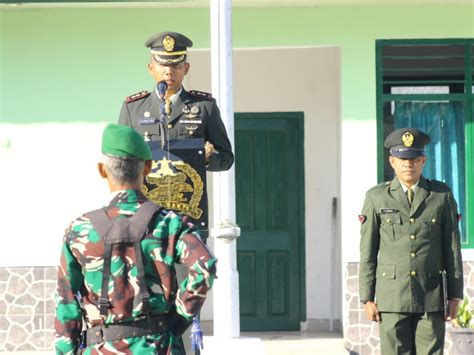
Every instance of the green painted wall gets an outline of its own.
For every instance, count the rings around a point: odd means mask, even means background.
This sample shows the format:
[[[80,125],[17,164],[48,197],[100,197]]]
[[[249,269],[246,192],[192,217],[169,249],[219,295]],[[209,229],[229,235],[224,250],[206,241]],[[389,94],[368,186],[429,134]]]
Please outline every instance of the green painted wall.
[[[185,33],[192,38],[197,48],[206,48],[210,46],[209,27],[209,8],[104,9],[5,9],[0,11],[1,61],[1,119],[6,122],[69,121],[115,121],[123,97],[140,90],[152,88],[153,83],[146,70],[148,55],[143,43],[150,34],[167,29]],[[342,47],[342,114],[344,119],[375,119],[375,40],[397,38],[459,38],[474,37],[474,5],[428,6],[299,7],[291,8],[234,8],[233,13],[234,47],[300,46],[334,45]],[[299,62],[297,57],[293,63],[282,63],[281,70],[289,70]]]

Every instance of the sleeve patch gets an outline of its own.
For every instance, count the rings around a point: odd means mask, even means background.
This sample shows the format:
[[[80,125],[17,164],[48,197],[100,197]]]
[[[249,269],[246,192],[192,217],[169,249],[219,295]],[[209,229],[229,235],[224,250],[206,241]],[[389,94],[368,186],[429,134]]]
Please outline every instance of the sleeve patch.
[[[189,93],[191,95],[195,97],[196,97],[204,99],[211,100],[213,99],[212,94],[195,90],[190,90]]]
[[[367,216],[363,215],[359,215],[358,218],[360,223],[363,224],[366,222],[367,218]]]
[[[126,97],[125,100],[126,104],[127,103],[133,102],[148,96],[150,93],[146,90],[145,90]]]
[[[462,217],[462,215],[461,214],[457,214],[457,221],[460,222]]]

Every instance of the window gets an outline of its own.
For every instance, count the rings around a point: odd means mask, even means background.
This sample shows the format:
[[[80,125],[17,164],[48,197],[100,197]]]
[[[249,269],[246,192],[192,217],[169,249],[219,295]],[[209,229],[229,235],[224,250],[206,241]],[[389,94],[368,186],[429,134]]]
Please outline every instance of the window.
[[[423,174],[427,178],[443,181],[450,186],[457,201],[462,218],[460,224],[463,247],[474,248],[474,204],[469,197],[474,196],[473,173],[474,165],[467,163],[472,161],[473,144],[471,139],[474,132],[471,127],[474,101],[473,68],[474,39],[446,39],[444,40],[380,40],[376,42],[377,70],[377,113],[378,135],[379,181],[391,180],[394,175],[388,161],[388,151],[383,149],[383,139],[394,129],[402,127],[416,127],[426,132],[432,139],[427,148],[428,159]]]

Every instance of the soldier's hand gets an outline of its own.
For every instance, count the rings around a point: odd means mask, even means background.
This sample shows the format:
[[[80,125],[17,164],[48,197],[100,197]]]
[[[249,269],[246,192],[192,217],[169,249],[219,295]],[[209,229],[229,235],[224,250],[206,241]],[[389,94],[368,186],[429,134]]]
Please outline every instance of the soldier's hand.
[[[452,322],[456,320],[456,318],[460,301],[459,299],[456,299],[452,300],[448,300],[448,310],[447,314],[445,318],[445,321],[450,321]]]
[[[378,308],[376,303],[369,301],[367,302],[366,302],[364,306],[366,314],[368,320],[377,322],[378,323],[382,322],[381,321],[380,313],[378,312]]]
[[[211,155],[215,152],[215,148],[214,148],[213,144],[207,141],[206,140],[205,147],[205,157],[206,161],[208,161]]]

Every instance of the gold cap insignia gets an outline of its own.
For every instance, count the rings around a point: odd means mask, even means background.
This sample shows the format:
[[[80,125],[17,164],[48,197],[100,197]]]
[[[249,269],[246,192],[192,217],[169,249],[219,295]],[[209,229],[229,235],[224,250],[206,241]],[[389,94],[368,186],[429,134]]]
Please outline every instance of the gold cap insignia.
[[[414,141],[414,137],[413,134],[409,132],[404,132],[402,136],[402,140],[405,147],[410,147],[412,146]]]
[[[164,49],[168,52],[170,52],[174,50],[175,40],[171,37],[168,34],[163,40],[163,45]]]

